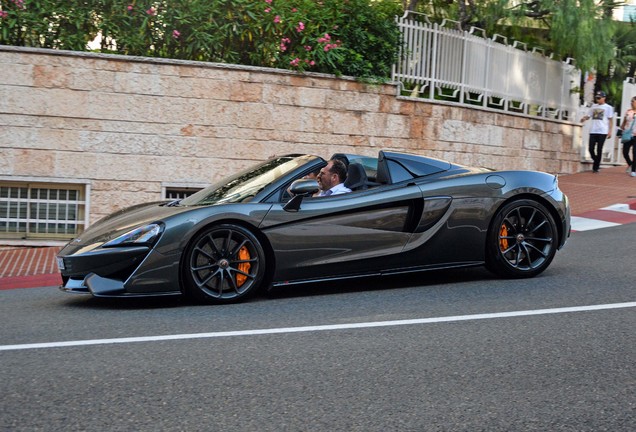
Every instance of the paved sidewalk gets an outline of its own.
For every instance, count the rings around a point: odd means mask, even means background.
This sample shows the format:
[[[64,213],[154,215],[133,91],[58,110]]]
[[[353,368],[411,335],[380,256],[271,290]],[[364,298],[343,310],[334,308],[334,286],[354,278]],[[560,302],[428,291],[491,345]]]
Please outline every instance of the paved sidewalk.
[[[617,204],[628,203],[636,201],[636,177],[630,177],[625,171],[626,165],[614,167],[601,168],[600,172],[595,174],[592,170],[570,175],[563,175],[559,177],[559,186],[569,197],[572,215],[580,215],[584,213]]]
[[[55,258],[61,247],[22,247],[0,246],[0,290],[18,288],[25,288],[47,286],[61,285],[61,277],[57,269]]]
[[[581,230],[601,228],[618,224],[636,222],[636,177],[630,177],[625,171],[625,166],[601,168],[600,173],[595,174],[589,171],[559,177],[559,187],[569,196],[573,219],[580,223]],[[0,290],[6,289],[54,286],[61,284],[61,279],[56,267],[55,256],[61,247],[0,247]]]

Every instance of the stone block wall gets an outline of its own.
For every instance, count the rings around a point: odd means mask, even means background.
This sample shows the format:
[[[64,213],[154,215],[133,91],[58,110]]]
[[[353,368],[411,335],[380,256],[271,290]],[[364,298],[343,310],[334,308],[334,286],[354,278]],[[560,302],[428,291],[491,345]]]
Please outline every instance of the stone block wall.
[[[516,115],[492,110],[474,109],[436,102],[397,97],[395,85],[366,85],[350,79],[316,74],[301,75],[288,71],[193,62],[19,48],[1,46],[0,57],[0,180],[27,179],[46,181],[86,179],[90,185],[90,222],[124,206],[160,198],[162,184],[171,183],[204,185],[268,157],[288,153],[310,153],[328,157],[337,151],[373,155],[382,149],[423,154],[463,164],[503,169],[528,169],[568,174],[579,171],[579,146],[581,129],[578,125]]]

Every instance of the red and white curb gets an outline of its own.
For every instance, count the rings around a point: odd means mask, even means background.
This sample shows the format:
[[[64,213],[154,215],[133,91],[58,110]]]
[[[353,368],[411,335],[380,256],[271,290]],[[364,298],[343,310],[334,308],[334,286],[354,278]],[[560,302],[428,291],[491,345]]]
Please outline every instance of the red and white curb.
[[[636,201],[626,204],[616,204],[597,210],[584,213],[580,215],[571,217],[572,231],[586,231],[632,223],[636,223]]]

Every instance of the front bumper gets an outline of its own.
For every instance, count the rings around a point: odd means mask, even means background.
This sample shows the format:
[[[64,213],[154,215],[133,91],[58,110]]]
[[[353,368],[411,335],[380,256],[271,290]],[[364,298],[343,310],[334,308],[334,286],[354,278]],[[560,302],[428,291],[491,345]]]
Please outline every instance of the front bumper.
[[[113,279],[104,278],[92,273],[82,280],[69,278],[65,283],[59,287],[61,291],[79,294],[90,294],[96,297],[112,298],[115,297],[137,297],[166,296],[181,295],[180,291],[144,292],[140,292],[136,293],[127,291],[124,282]]]
[[[63,249],[58,257],[63,282],[59,289],[65,292],[84,294],[91,294],[96,297],[138,297],[180,295],[178,257],[174,256],[168,257],[146,246],[133,246],[116,248],[99,248],[89,251],[79,251],[65,255]]]

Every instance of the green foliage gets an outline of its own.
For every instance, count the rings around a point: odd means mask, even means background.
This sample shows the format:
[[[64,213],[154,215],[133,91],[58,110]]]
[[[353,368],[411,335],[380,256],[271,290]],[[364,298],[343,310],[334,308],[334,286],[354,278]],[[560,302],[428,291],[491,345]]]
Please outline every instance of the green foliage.
[[[614,57],[609,63],[607,69],[602,71],[605,74],[610,77],[618,77],[622,81],[624,77],[634,77],[636,74],[636,23],[631,22],[617,24],[617,30],[614,35],[614,42],[617,48]]]
[[[562,0],[554,5],[550,26],[551,48],[555,54],[561,57],[575,57],[577,67],[583,70],[592,70],[607,64],[614,55],[613,35],[614,31],[614,22],[609,18],[603,17],[602,8],[598,6],[594,0]]]
[[[102,35],[97,52],[232,63],[349,75],[365,78],[388,78],[398,49],[399,33],[393,17],[401,13],[399,5],[391,0],[120,0],[0,0],[0,44],[86,51],[87,43]]]
[[[614,35],[613,41],[616,47],[613,58],[607,63],[606,67],[598,69],[597,82],[597,88],[604,91],[609,95],[608,99],[609,103],[613,104],[615,109],[620,110],[623,88],[623,84],[626,77],[632,77],[636,76],[636,23],[632,22],[616,23],[616,31]]]
[[[92,18],[93,12],[90,2],[73,0],[69,1],[51,0],[0,0],[0,44],[76,50],[83,50],[95,32],[95,26]]]

